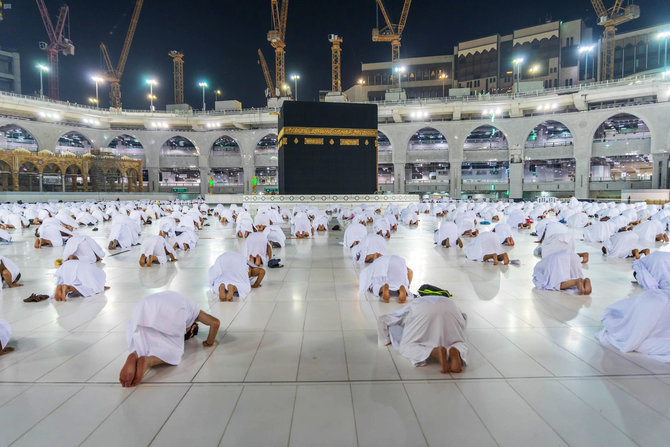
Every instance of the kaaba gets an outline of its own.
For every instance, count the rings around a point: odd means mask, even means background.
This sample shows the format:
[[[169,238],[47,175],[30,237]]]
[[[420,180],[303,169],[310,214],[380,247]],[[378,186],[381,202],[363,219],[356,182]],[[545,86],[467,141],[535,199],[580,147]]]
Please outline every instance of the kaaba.
[[[279,194],[371,194],[377,190],[377,122],[377,106],[373,104],[357,104],[314,102],[287,101],[283,103],[279,118],[278,159]]]

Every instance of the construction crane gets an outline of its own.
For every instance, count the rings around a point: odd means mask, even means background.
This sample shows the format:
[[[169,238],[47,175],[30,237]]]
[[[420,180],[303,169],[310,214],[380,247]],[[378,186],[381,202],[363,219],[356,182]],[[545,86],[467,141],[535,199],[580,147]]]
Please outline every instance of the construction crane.
[[[74,55],[75,48],[69,37],[69,7],[66,5],[61,6],[57,19],[56,27],[54,27],[51,20],[46,6],[43,0],[36,0],[37,5],[40,13],[49,39],[49,43],[40,42],[40,48],[47,53],[49,73],[48,74],[48,96],[52,99],[59,100],[59,70],[58,66],[59,52],[65,56],[70,55]],[[64,30],[66,22],[68,22],[68,28],[67,37],[64,36]]]
[[[259,57],[258,62],[261,66],[267,86],[267,96],[274,98],[277,97],[275,89],[273,85],[268,66],[262,51],[259,48],[257,52]]]
[[[173,59],[174,79],[174,104],[184,104],[184,93],[183,70],[183,66],[184,62],[183,59],[184,55],[178,51],[172,50],[167,54]]]
[[[639,5],[632,4],[622,7],[623,0],[616,0],[614,5],[611,9],[606,9],[602,0],[590,0],[599,19],[598,24],[604,27],[603,40],[603,50],[601,79],[610,80],[614,79],[614,64],[615,42],[616,27],[621,24],[639,18],[640,16],[640,10]]]
[[[130,24],[127,32],[122,50],[116,68],[112,64],[108,51],[104,43],[100,43],[100,49],[104,59],[106,67],[105,80],[110,83],[110,107],[121,109],[122,108],[120,82],[125,66],[138,21],[140,12],[143,4],[143,0],[137,0],[131,18]]]
[[[401,38],[407,19],[412,0],[405,0],[398,24],[392,24],[385,8],[382,0],[376,0],[377,5],[383,16],[386,26],[380,30],[377,28],[372,29],[372,42],[390,42],[392,49],[392,66],[395,67],[399,58],[399,54],[401,43]]]
[[[332,43],[331,54],[332,82],[332,92],[342,92],[341,75],[341,52],[342,50],[341,45],[343,41],[342,37],[335,34],[330,34],[328,38],[330,43]]]
[[[288,4],[288,0],[271,0],[272,29],[267,34],[267,39],[275,50],[275,84],[277,89],[283,89],[285,85],[285,35],[287,22]]]

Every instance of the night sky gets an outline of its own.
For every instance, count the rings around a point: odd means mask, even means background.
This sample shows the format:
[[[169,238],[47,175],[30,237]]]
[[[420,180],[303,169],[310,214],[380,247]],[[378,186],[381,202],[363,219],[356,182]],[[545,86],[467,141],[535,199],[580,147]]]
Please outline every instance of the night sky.
[[[256,48],[262,48],[274,79],[274,54],[265,36],[271,25],[269,0],[208,1],[202,0],[145,0],[122,82],[123,107],[131,109],[148,109],[146,77],[155,77],[160,84],[154,92],[158,97],[157,108],[173,102],[172,62],[166,53],[176,48],[184,53],[185,100],[195,108],[200,108],[202,91],[196,84],[201,80],[207,80],[211,88],[221,88],[224,99],[239,99],[245,108],[264,106],[265,83],[256,56]],[[375,23],[375,0],[290,0],[287,30],[287,75],[299,73],[298,95],[300,100],[316,100],[320,89],[328,90],[331,86],[329,33],[343,36],[342,75],[344,89],[350,87],[358,77],[361,63],[390,60],[390,44],[372,43],[370,35]],[[497,33],[506,34],[514,29],[538,24],[548,19],[565,21],[583,17],[590,24],[596,23],[590,0],[572,0],[550,2],[534,0],[517,0],[510,2],[487,0],[459,2],[414,0],[402,41],[401,57],[410,57],[451,54],[455,43]],[[76,55],[60,58],[61,99],[84,104],[95,92],[90,76],[103,68],[98,46],[100,42],[106,42],[114,65],[118,59],[135,1],[70,0],[71,37],[76,47]],[[34,64],[46,61],[45,53],[38,49],[38,42],[47,40],[35,0],[3,0],[12,3],[12,10],[5,11],[5,20],[0,23],[0,45],[6,49],[17,49],[21,54],[22,88],[24,95],[39,91],[39,77]],[[621,27],[623,31],[670,22],[670,0],[640,0],[641,18]],[[385,4],[394,22],[398,20],[403,0],[386,0]],[[60,1],[45,0],[54,23]],[[100,94],[102,107],[108,107],[108,88],[103,84]],[[213,94],[211,89],[207,94],[208,108],[213,107]],[[606,7],[614,0],[605,0]]]

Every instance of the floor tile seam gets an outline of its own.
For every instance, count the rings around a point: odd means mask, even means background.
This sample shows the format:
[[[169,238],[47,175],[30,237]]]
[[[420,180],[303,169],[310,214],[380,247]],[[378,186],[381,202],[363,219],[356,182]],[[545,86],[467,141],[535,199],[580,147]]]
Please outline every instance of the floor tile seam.
[[[453,383],[460,394],[465,400],[473,411],[492,439],[498,447],[500,447],[500,444],[489,427],[479,413],[476,408],[468,398],[461,388],[457,383]]]
[[[286,446],[289,447],[291,442],[291,436],[293,425],[294,418],[295,414],[295,410],[297,399],[297,395],[298,389],[296,385],[294,388],[293,403],[291,417],[289,424],[288,436]]]
[[[505,381],[507,385],[527,406],[531,410],[536,414],[538,418],[544,422],[558,437],[560,439],[568,446],[571,446],[572,444],[560,434],[556,428],[546,420],[544,416],[532,405],[528,401],[524,396],[519,393],[515,387],[507,380],[506,381]]]
[[[12,384],[8,384],[10,385],[25,386],[26,386],[26,389],[22,391],[15,396],[10,399],[6,402],[4,404],[0,405],[0,409],[12,402],[17,398],[35,386],[35,384],[33,383],[16,383]],[[4,383],[0,382],[0,385],[8,385]]]
[[[257,346],[253,356],[246,369],[246,370],[242,383],[245,383],[247,377],[255,360],[259,350],[266,336],[266,332],[263,332]],[[297,374],[296,377],[297,379]]]
[[[300,360],[302,356],[302,352],[304,344],[304,332],[303,332],[300,339],[300,348],[298,354],[296,371],[295,375],[296,381],[297,383],[300,371],[300,364],[301,364]]]
[[[424,439],[425,443],[426,446],[430,446],[430,444],[427,437],[425,433],[419,417],[417,413],[413,403],[411,399],[404,383],[401,385],[405,396],[415,417],[418,426]]]
[[[353,390],[350,382],[347,386],[348,386],[349,392],[349,396],[352,410],[351,415],[353,420],[355,437],[356,441],[356,447],[359,447],[360,443],[359,444],[358,433],[358,424],[355,415],[354,405],[353,394]]]
[[[226,421],[225,425],[218,442],[217,445],[221,445],[226,432],[234,415],[242,395],[247,386],[242,385],[239,391],[232,409],[229,416]]]
[[[60,364],[48,371],[44,374],[36,379],[35,382],[39,382],[39,380],[65,364],[67,362],[71,360],[92,348],[110,336],[111,336],[112,332],[107,332],[106,335],[99,340],[83,350],[71,357],[67,359]],[[114,361],[119,355],[124,355],[121,353],[108,362],[101,368],[97,370],[91,375],[86,379],[86,382],[96,375]],[[79,332],[79,334],[83,333],[87,332]]]
[[[547,312],[541,308],[533,310],[543,318],[547,318],[555,321],[562,325],[557,327],[569,327],[569,325],[559,319],[555,316]],[[530,322],[525,320],[520,311],[514,310],[507,310],[514,316],[527,324],[531,327],[548,327],[546,326],[537,326]],[[504,306],[504,302],[497,302],[496,304],[501,307],[508,309]],[[506,292],[501,292],[504,293],[510,295]]]
[[[122,399],[91,431],[78,445],[80,446],[84,444],[91,436],[94,433],[118,410],[137,390],[139,388],[135,388],[130,391],[126,397]]]
[[[602,348],[604,351],[612,353],[616,355],[617,357],[627,361],[640,368],[650,373],[650,374],[654,374],[654,372],[642,365],[641,365],[633,360],[626,357],[624,353],[613,347],[608,345],[604,345],[598,341],[598,346]],[[575,333],[584,338],[592,342],[595,342],[595,339],[588,336],[578,331],[571,327],[569,331]]]
[[[605,379],[606,381],[614,386],[624,393],[651,410],[665,419],[670,421],[670,415],[667,415],[654,408],[624,388],[610,377]],[[660,381],[662,385],[669,386],[664,381]]]
[[[625,438],[629,439],[632,443],[639,446],[640,444],[633,439],[616,424],[612,421],[602,412],[597,408],[590,404],[579,395],[568,387],[561,381],[559,379],[558,383],[561,387],[574,396],[587,407],[589,408],[609,425],[614,429],[622,434]],[[630,395],[624,391],[624,393]]]
[[[85,387],[81,386],[78,390],[68,397],[62,402],[41,418],[35,422],[10,443],[10,445],[15,443],[29,432],[40,423],[47,418],[74,397],[83,391]]]
[[[551,370],[538,360],[537,360],[535,355],[533,355],[524,349],[507,336],[500,330],[496,329],[501,335],[521,351],[538,364],[553,376],[558,377]],[[588,367],[595,370],[593,367],[566,349],[550,340],[548,340],[551,344],[576,360],[582,363]],[[528,328],[536,333],[536,328]]]
[[[182,402],[186,396],[193,387],[192,383],[185,391],[167,416],[163,421],[160,426],[156,431],[147,445],[151,446],[160,432],[161,432],[165,425],[172,416],[176,410]]]
[[[51,346],[72,334],[68,333],[62,337],[59,337],[51,342],[39,348],[34,352],[30,354],[15,362],[7,364],[5,367],[0,367],[0,373],[11,367],[16,365],[35,355],[41,353],[45,349]],[[0,383],[2,383],[2,380],[0,380]]]
[[[194,383],[194,380],[200,372],[204,366],[209,360],[219,345],[218,340],[216,344],[212,349],[211,349],[204,359],[201,364],[197,369],[197,370],[191,377],[190,383]],[[199,338],[197,342],[201,342]]]

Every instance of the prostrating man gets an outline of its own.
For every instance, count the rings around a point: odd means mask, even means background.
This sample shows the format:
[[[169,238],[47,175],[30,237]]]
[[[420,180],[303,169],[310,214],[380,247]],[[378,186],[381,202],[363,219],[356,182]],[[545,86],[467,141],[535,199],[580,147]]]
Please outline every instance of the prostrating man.
[[[10,259],[4,256],[0,256],[0,272],[2,283],[7,285],[10,288],[20,287],[24,285],[18,282],[21,277],[20,271],[18,266]]]
[[[153,263],[162,264],[167,263],[169,258],[171,262],[177,261],[175,252],[173,247],[168,243],[164,237],[157,235],[153,236],[150,236],[144,239],[141,248],[141,255],[139,261],[140,267],[151,267]]]
[[[79,260],[68,260],[63,263],[54,275],[57,281],[57,284],[54,296],[55,301],[66,301],[67,296],[72,297],[79,296],[88,297],[103,292],[109,288],[105,286],[106,276],[104,271],[92,264]]]
[[[291,233],[293,236],[300,239],[307,238],[314,234],[314,230],[308,217],[304,212],[300,212],[292,218]]]
[[[505,265],[509,264],[509,256],[504,252],[496,234],[486,231],[476,236],[471,242],[464,247],[465,254],[467,259],[475,261],[486,262],[491,259],[494,265],[498,265],[499,261],[503,262]]]
[[[376,258],[386,254],[387,250],[385,238],[377,234],[366,234],[363,238],[360,243],[355,246],[351,251],[353,261],[360,264],[373,262]]]
[[[266,235],[262,232],[256,232],[249,235],[245,241],[243,251],[250,262],[256,266],[267,265],[268,260],[272,258],[272,249]]]
[[[642,242],[651,243],[656,241],[667,242],[670,240],[665,232],[665,224],[657,220],[647,220],[635,226],[632,231],[637,234]]]
[[[178,248],[182,250],[187,251],[195,247],[199,239],[198,235],[196,234],[194,230],[184,227],[180,226],[175,229],[176,236],[175,236],[173,248],[176,250]]]
[[[670,290],[670,252],[657,251],[639,260],[634,261],[632,265],[633,273],[636,280],[643,288],[648,290],[653,289],[666,289]]]
[[[4,320],[0,318],[0,356],[7,354],[15,350],[13,347],[8,347],[7,345],[11,337],[11,328],[9,324]]]
[[[416,366],[424,366],[429,357],[434,357],[441,363],[441,373],[453,372],[460,373],[466,361],[468,349],[466,344],[465,330],[467,322],[466,317],[451,298],[430,295],[417,297],[398,311],[383,315],[378,318],[378,342],[380,346],[385,346],[390,343],[406,358]]]
[[[350,249],[359,244],[363,238],[367,235],[367,231],[366,226],[357,222],[351,222],[347,227],[344,233],[344,246]]]
[[[596,336],[601,343],[605,345],[609,344],[624,352],[636,351],[663,362],[670,363],[670,290],[658,289],[650,289],[640,294],[616,302],[607,307],[601,319],[603,329]]]
[[[77,235],[70,238],[66,244],[63,251],[63,259],[68,260],[81,260],[90,263],[95,263],[102,260],[104,258],[105,254],[102,248],[91,237],[84,235]]]
[[[454,222],[448,221],[443,221],[440,225],[439,229],[435,231],[434,236],[434,242],[439,245],[449,248],[457,245],[462,248],[463,244],[461,240],[458,236],[458,230],[457,226]]]
[[[118,248],[126,249],[134,245],[138,245],[138,237],[141,232],[141,227],[135,222],[127,216],[118,214],[112,220],[112,225],[108,239],[108,249],[111,250]]]
[[[208,282],[214,293],[218,293],[220,301],[232,301],[236,293],[241,299],[247,296],[251,289],[259,287],[265,275],[265,269],[258,267],[249,265],[244,256],[236,252],[226,252],[218,257],[208,271]],[[250,286],[250,278],[256,278],[254,284]]]
[[[496,234],[499,240],[502,245],[512,246],[516,245],[513,236],[512,230],[509,224],[505,223],[499,223],[493,228],[492,232]]]
[[[34,247],[38,249],[44,246],[59,247],[64,245],[64,240],[66,240],[73,235],[72,231],[59,223],[55,223],[50,220],[47,224],[47,221],[38,227],[36,232],[37,236]]]
[[[541,290],[565,290],[573,288],[577,288],[580,295],[589,295],[592,290],[591,282],[589,278],[584,278],[581,266],[581,258],[573,250],[567,249],[552,252],[546,256],[543,252],[543,257],[536,265],[533,272],[533,282],[536,287]]]
[[[286,237],[281,227],[277,224],[273,224],[264,229],[263,232],[267,238],[273,248],[281,248],[285,246]]]
[[[633,257],[636,259],[640,259],[640,254],[649,255],[651,251],[647,248],[641,248],[639,237],[635,232],[632,231],[616,232],[606,240],[602,248],[602,253],[608,257],[619,258],[624,258]]]
[[[394,255],[386,255],[384,256],[377,256],[372,263],[361,271],[359,281],[359,291],[363,293],[370,291],[376,296],[381,296],[382,300],[387,303],[390,301],[390,291],[398,292],[398,303],[405,303],[412,279],[413,273],[411,269],[407,268],[405,260],[402,257]]]
[[[119,381],[123,387],[132,387],[138,385],[142,380],[148,368],[162,364],[179,365],[184,352],[184,342],[198,333],[197,323],[200,322],[209,327],[209,333],[207,339],[202,343],[206,347],[214,346],[220,323],[218,319],[200,310],[196,304],[181,294],[171,291],[163,291],[143,298],[136,304],[126,329],[126,338],[130,353],[120,373]]]

